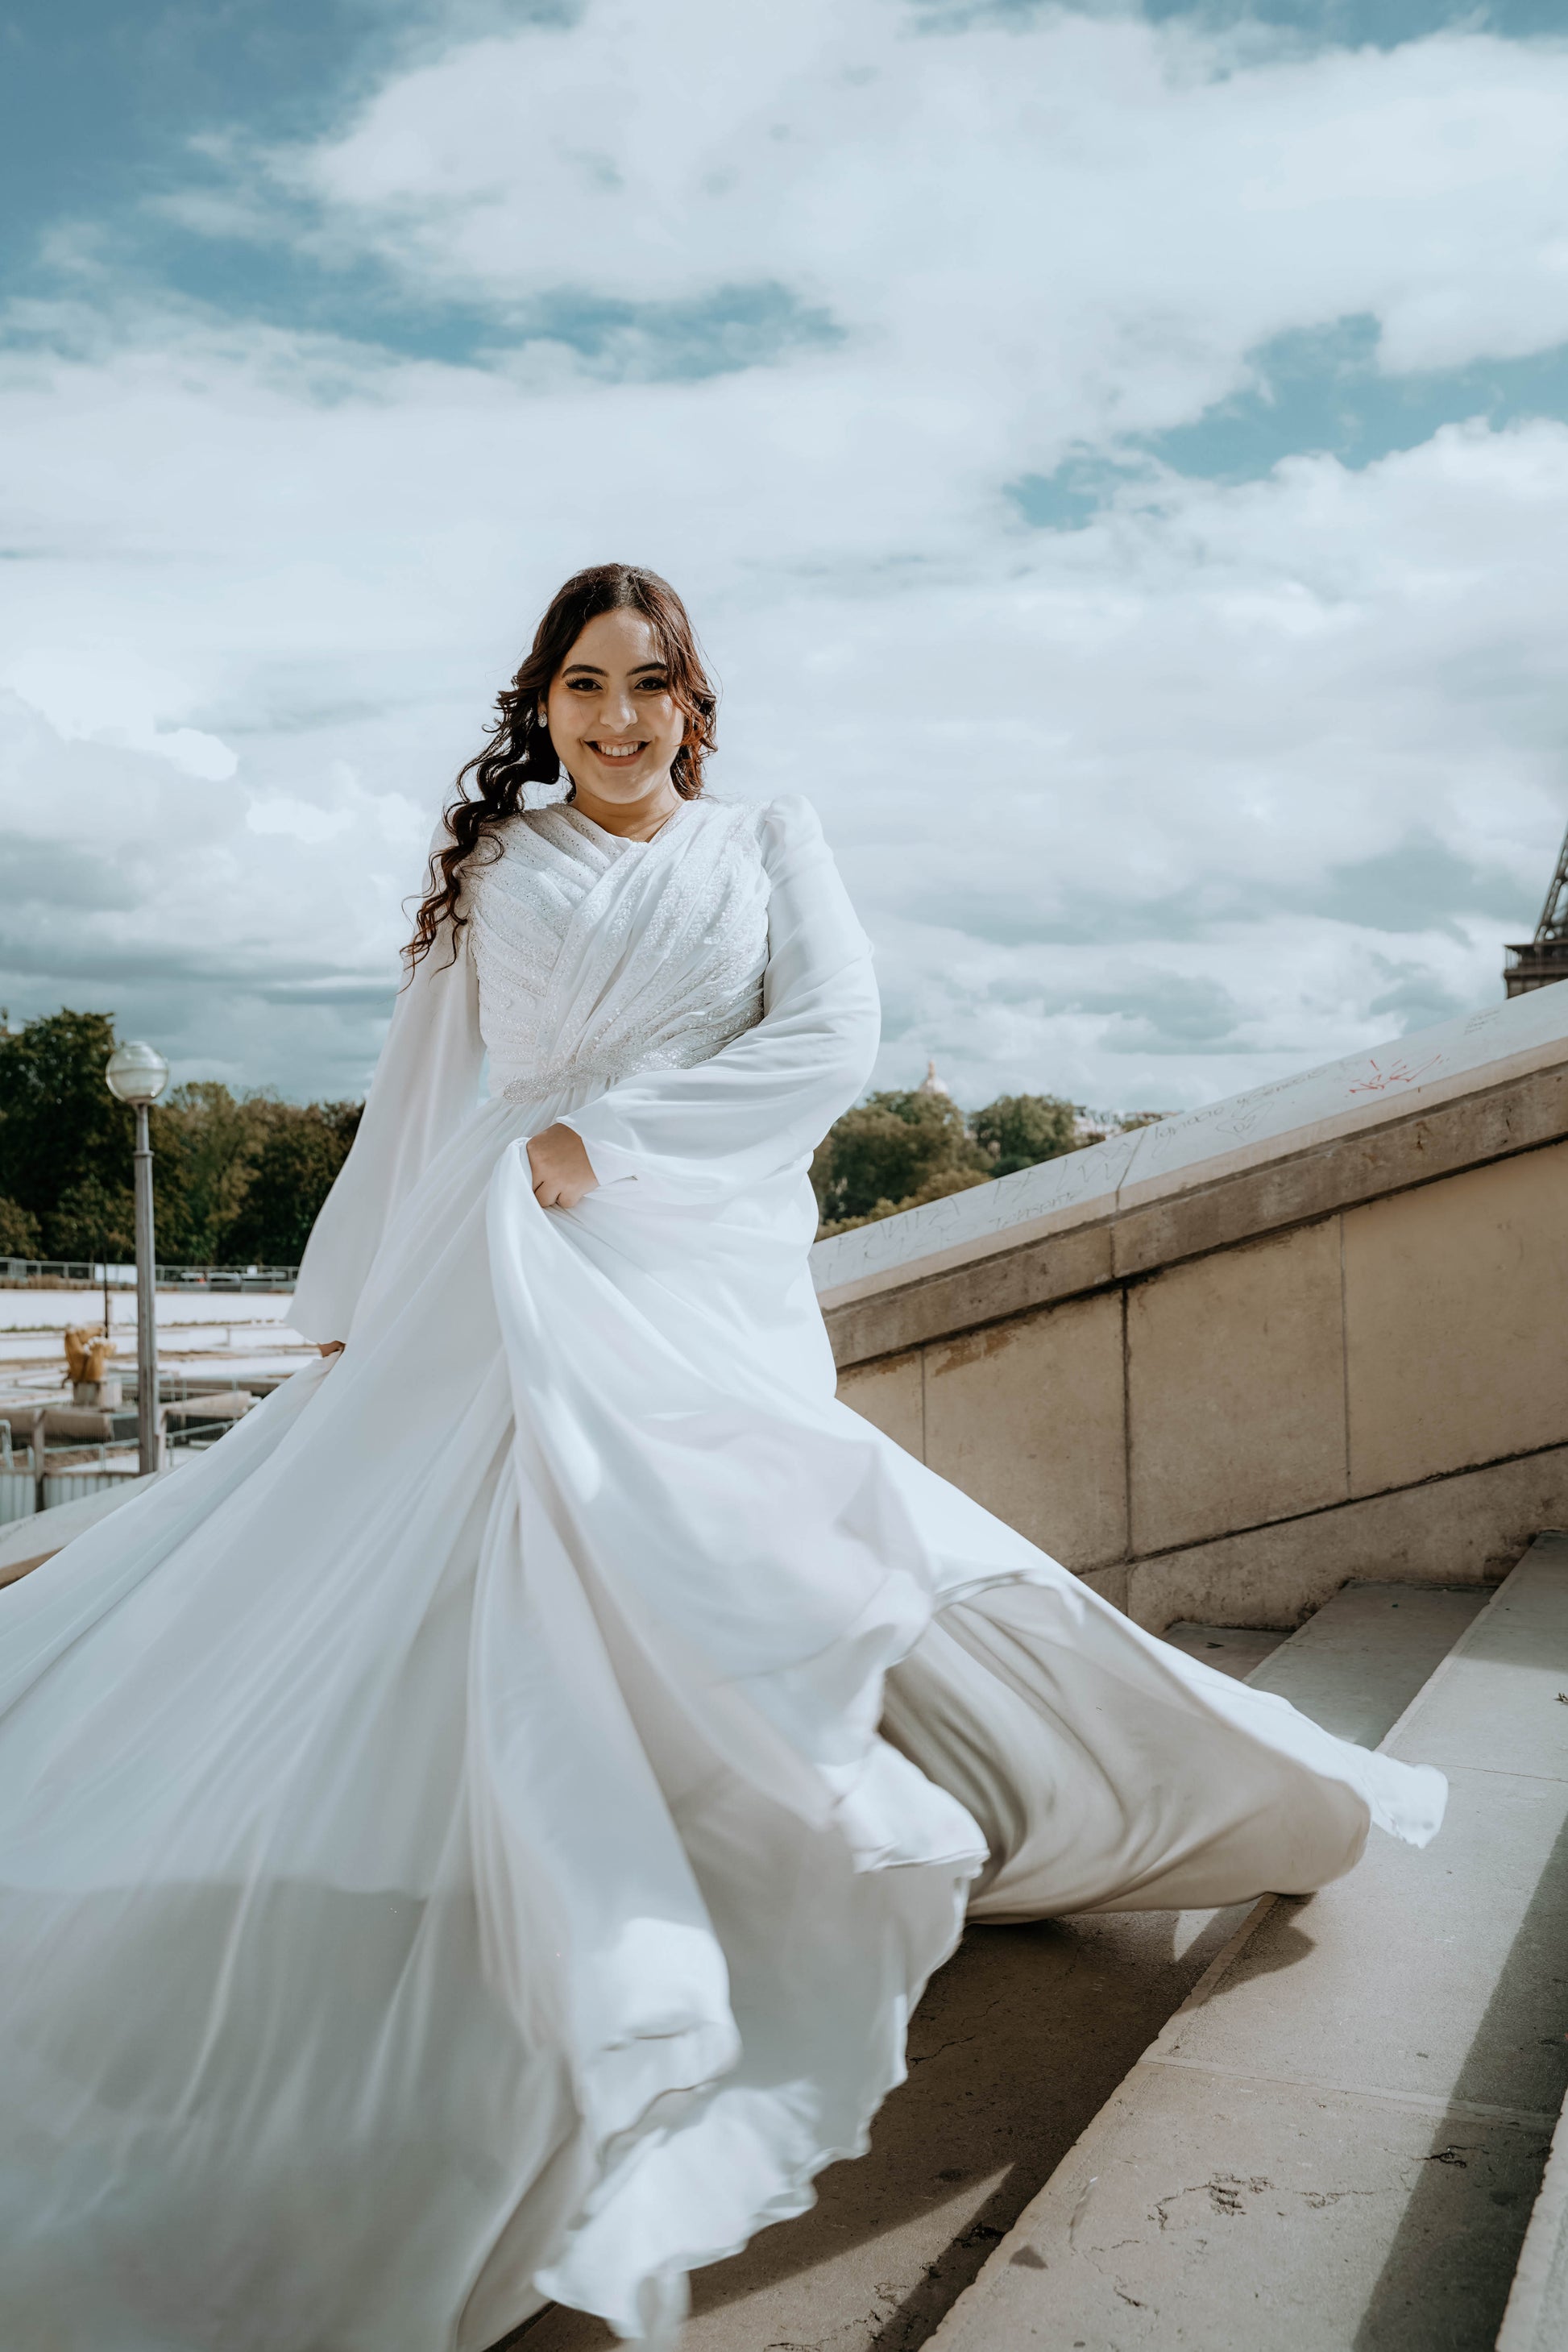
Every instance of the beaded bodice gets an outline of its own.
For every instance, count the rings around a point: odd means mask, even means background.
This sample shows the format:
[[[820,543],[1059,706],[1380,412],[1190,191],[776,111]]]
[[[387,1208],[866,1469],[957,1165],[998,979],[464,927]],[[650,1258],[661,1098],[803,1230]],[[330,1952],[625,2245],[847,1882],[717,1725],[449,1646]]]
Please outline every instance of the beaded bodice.
[[[605,833],[568,804],[521,813],[499,829],[500,853],[476,862],[465,877],[462,905],[478,975],[480,1024],[489,1062],[491,1093],[537,1101],[589,1079],[612,1084],[637,1070],[691,1066],[711,1056],[761,1019],[767,943],[768,886],[758,832],[762,811],[703,802],[683,803],[651,843],[630,842]]]

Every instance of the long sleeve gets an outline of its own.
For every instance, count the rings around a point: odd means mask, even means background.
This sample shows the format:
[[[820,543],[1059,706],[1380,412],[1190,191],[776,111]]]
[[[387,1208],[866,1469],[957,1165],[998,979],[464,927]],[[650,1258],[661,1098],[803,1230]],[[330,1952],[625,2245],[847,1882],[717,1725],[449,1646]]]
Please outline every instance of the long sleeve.
[[[794,795],[774,803],[763,817],[763,851],[770,886],[768,956],[762,1022],[712,1058],[690,1069],[640,1072],[563,1120],[581,1136],[601,1184],[631,1179],[663,1198],[717,1201],[809,1164],[811,1154],[835,1118],[857,1098],[870,1073],[879,1039],[879,1013],[869,950],[809,803]]]
[[[365,1280],[386,1227],[434,1157],[476,1106],[484,1051],[479,1027],[477,978],[465,929],[454,934],[449,921],[401,990],[355,1141],[315,1223],[304,1254],[289,1322],[303,1337],[321,1342],[346,1338]]]

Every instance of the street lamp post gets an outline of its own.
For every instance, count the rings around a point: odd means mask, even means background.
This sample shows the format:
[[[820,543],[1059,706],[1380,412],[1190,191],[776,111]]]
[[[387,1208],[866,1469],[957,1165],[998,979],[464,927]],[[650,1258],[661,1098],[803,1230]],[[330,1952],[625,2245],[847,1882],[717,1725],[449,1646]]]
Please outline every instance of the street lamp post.
[[[140,1470],[144,1475],[158,1467],[158,1397],[153,1171],[149,1110],[167,1085],[169,1067],[162,1056],[145,1042],[131,1042],[118,1047],[106,1065],[106,1081],[112,1094],[135,1110],[134,1194],[138,1313],[138,1423]]]

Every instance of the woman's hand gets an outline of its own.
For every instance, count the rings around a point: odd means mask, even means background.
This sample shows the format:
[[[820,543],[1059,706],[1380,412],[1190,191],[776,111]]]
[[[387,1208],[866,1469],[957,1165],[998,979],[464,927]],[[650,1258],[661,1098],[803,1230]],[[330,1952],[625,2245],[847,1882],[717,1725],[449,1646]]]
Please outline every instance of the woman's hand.
[[[528,1141],[527,1148],[535,1196],[542,1207],[572,1209],[599,1184],[586,1150],[579,1136],[569,1127],[558,1123]]]
[[[320,1354],[324,1358],[330,1359],[342,1352],[345,1343],[339,1341],[325,1343],[317,1343]]]

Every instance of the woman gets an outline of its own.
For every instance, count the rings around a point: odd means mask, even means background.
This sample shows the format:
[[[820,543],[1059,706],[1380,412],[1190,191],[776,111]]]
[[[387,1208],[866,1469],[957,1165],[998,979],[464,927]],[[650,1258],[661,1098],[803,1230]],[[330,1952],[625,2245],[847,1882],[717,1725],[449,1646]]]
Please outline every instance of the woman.
[[[901,2067],[906,2017],[963,1918],[1231,1903],[1266,1888],[1305,1892],[1352,1865],[1372,1822],[1419,1844],[1438,1826],[1442,1778],[1341,1744],[1289,1709],[1168,1650],[839,1404],[808,1272],[811,1150],[868,1079],[879,1036],[868,954],[806,803],[723,806],[701,794],[715,706],[678,598],[652,574],[608,565],[566,583],[438,835],[401,997],[358,1139],[306,1252],[293,1319],[323,1353],[203,1460],[128,1506],[0,1598],[1,2344],[16,2352],[479,2352],[551,2297],[601,2314],[625,2338],[669,2338],[690,2271],[810,2202],[812,2176],[852,2150]]]

